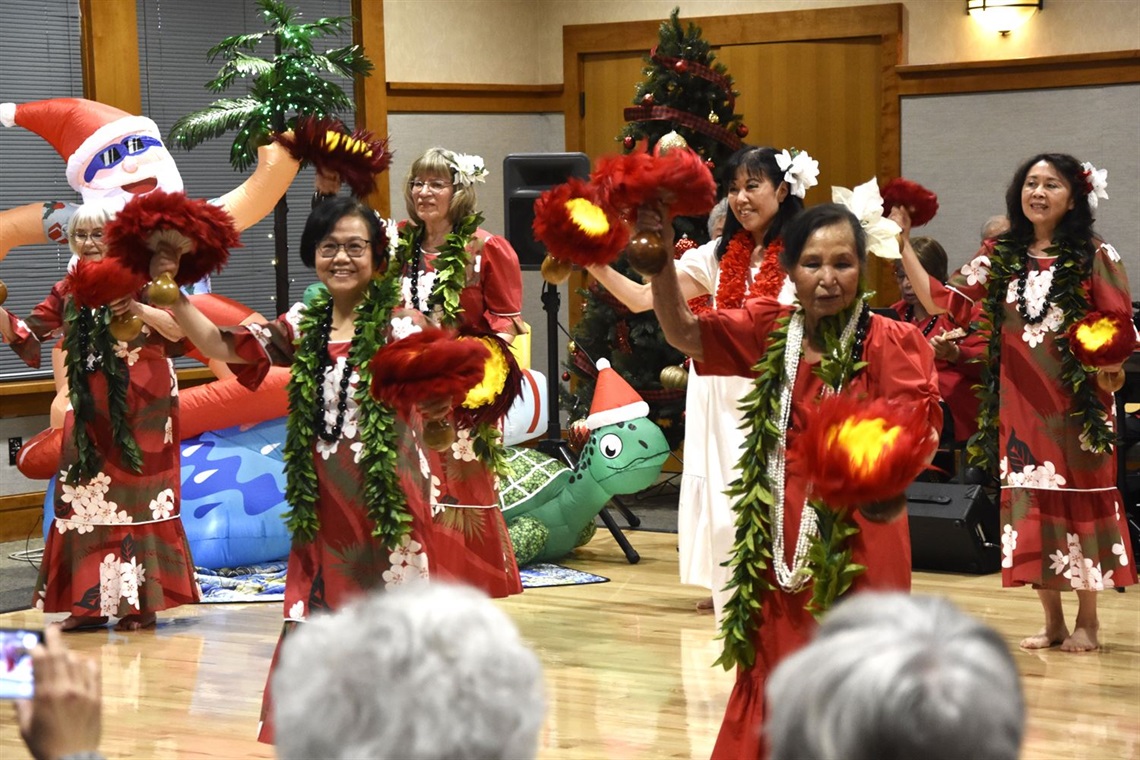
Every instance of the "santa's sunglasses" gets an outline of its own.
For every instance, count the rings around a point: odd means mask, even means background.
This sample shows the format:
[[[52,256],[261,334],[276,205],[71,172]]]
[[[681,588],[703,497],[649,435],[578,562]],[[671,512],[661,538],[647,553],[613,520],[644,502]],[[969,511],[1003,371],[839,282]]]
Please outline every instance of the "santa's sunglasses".
[[[84,173],[84,182],[91,182],[98,171],[111,168],[122,162],[126,157],[140,154],[152,147],[162,147],[162,142],[158,139],[144,135],[134,135],[123,138],[118,144],[107,146],[96,155],[87,166]]]

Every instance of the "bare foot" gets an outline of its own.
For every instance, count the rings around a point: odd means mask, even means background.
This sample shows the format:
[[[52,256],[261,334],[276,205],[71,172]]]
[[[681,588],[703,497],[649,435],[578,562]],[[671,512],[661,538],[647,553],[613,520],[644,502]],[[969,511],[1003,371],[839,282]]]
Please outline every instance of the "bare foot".
[[[135,631],[156,626],[156,615],[153,611],[146,613],[134,614],[123,617],[119,620],[115,627],[119,631]]]
[[[97,617],[71,615],[63,621],[60,626],[61,631],[78,631],[99,628],[106,626],[108,619],[107,617]]]
[[[706,612],[714,610],[714,603],[712,597],[709,597],[696,602],[696,610],[700,612]]]
[[[1060,645],[1061,650],[1067,652],[1088,652],[1097,650],[1099,646],[1097,632],[1097,628],[1077,627],[1073,631]]]
[[[1063,628],[1053,633],[1043,629],[1037,634],[1022,639],[1018,646],[1024,649],[1032,650],[1052,648],[1062,644],[1062,642],[1068,639],[1069,633],[1067,629]]]

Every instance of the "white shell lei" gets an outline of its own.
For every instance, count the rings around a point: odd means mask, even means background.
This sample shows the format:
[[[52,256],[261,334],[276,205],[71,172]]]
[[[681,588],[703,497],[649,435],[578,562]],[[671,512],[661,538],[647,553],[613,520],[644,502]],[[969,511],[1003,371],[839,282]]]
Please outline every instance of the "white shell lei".
[[[773,568],[778,584],[787,593],[798,593],[813,576],[807,566],[807,557],[812,541],[818,536],[818,518],[815,510],[805,498],[801,513],[800,529],[796,540],[792,563],[788,565],[785,560],[784,510],[785,506],[787,433],[790,419],[792,394],[803,347],[804,319],[802,310],[797,310],[790,319],[785,346],[785,369],[780,398],[779,425],[782,432],[780,442],[768,458],[767,474],[772,491],[773,501],[770,512],[770,521],[773,537]],[[840,337],[840,350],[845,352],[852,348],[855,332],[865,304],[854,310]],[[842,388],[836,388],[833,392],[838,393]]]

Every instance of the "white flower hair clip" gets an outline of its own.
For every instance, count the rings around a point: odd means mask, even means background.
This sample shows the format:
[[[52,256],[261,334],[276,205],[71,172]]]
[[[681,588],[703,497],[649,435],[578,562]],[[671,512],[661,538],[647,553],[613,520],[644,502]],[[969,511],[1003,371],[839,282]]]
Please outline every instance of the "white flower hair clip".
[[[898,224],[882,216],[883,202],[876,177],[852,189],[832,186],[832,202],[845,206],[858,218],[867,238],[867,250],[882,258],[891,259],[901,259],[898,238],[902,231]]]
[[[1090,162],[1082,162],[1082,166],[1086,192],[1090,209],[1097,210],[1099,198],[1108,199],[1109,197],[1106,191],[1107,185],[1107,169],[1098,169]]]
[[[482,157],[477,155],[449,152],[449,162],[454,173],[453,181],[466,187],[470,187],[475,182],[483,183],[488,173]]]
[[[784,181],[788,183],[791,193],[801,199],[805,197],[807,190],[818,184],[819,167],[818,162],[809,155],[806,151],[793,148],[790,153],[786,148],[774,156],[780,169],[784,171]]]

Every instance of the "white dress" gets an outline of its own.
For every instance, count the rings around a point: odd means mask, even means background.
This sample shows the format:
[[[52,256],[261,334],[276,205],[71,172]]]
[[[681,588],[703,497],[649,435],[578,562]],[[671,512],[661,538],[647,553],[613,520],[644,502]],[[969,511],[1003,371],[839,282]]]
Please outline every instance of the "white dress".
[[[731,499],[725,495],[726,488],[736,477],[745,437],[741,427],[740,399],[752,388],[752,378],[699,375],[694,363],[690,368],[687,388],[683,464],[679,501],[678,528],[680,580],[683,584],[701,586],[711,590],[718,625],[730,594],[723,590],[730,578],[730,570],[722,564],[729,559],[735,536],[735,518]],[[717,239],[686,252],[677,263],[677,271],[686,273],[706,292],[715,296],[719,279],[719,263],[715,255]],[[792,302],[795,292],[786,277],[778,301],[787,304]],[[759,272],[758,267],[751,272],[753,281]]]

